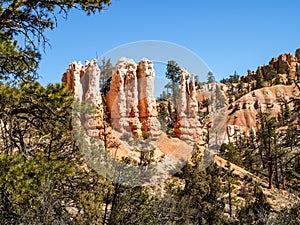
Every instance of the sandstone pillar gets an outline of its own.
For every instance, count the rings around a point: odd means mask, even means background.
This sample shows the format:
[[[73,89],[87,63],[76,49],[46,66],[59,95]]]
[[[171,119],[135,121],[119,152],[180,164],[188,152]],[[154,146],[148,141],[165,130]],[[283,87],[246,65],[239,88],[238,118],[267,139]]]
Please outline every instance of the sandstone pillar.
[[[153,66],[153,62],[152,62],[145,58],[144,58],[139,62],[137,71],[138,83],[138,88],[139,100],[138,105],[139,115],[139,119],[142,125],[143,136],[151,138],[152,140],[156,140],[160,134],[160,124],[157,118],[158,114],[156,106],[156,101],[154,97],[154,80],[155,74]]]

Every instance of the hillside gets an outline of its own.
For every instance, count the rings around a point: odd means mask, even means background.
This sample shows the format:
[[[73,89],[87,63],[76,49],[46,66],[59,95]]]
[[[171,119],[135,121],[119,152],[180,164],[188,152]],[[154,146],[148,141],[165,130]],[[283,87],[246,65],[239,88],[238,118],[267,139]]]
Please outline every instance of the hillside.
[[[94,109],[93,113],[84,111],[76,111],[78,117],[76,130],[82,130],[79,134],[88,144],[96,140],[91,151],[81,150],[86,159],[85,166],[90,167],[107,178],[107,172],[114,185],[113,192],[116,196],[121,195],[118,188],[127,186],[126,190],[132,190],[130,186],[143,185],[149,196],[147,200],[161,222],[166,217],[169,224],[181,224],[196,224],[201,220],[203,224],[299,224],[298,212],[300,199],[300,150],[299,117],[300,101],[299,75],[300,49],[298,49],[295,56],[289,53],[272,59],[267,66],[259,66],[257,71],[250,71],[244,76],[235,75],[220,82],[197,83],[193,74],[189,74],[188,69],[180,69],[177,99],[174,100],[172,95],[164,95],[163,99],[154,99],[154,63],[144,57],[138,62],[122,57],[111,70],[111,77],[105,82],[101,81],[101,73],[96,61],[87,62],[85,66],[74,62],[63,76],[63,80],[67,85],[68,89],[74,91],[75,100]],[[115,203],[106,203],[106,210]],[[164,210],[172,210],[170,214]]]

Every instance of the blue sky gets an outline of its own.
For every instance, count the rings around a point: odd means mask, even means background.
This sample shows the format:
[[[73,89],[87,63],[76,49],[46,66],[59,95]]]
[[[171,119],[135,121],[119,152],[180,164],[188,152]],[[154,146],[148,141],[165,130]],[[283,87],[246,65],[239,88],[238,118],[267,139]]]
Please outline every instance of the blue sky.
[[[238,74],[246,74],[248,69],[255,70],[258,65],[267,64],[271,58],[286,52],[293,52],[300,47],[300,1],[296,0],[284,1],[257,0],[247,1],[229,0],[225,1],[219,0],[204,1],[200,0],[174,1],[168,0],[112,0],[112,4],[108,9],[97,15],[87,16],[82,12],[74,10],[70,14],[67,20],[60,18],[56,29],[46,33],[51,45],[43,55],[39,72],[42,77],[40,81],[44,84],[49,83],[60,82],[62,75],[71,62],[90,60],[96,57],[96,54],[101,55],[118,46],[137,41],[148,40],[159,40],[171,42],[189,49],[199,56],[213,72],[218,80],[231,74],[236,70]]]

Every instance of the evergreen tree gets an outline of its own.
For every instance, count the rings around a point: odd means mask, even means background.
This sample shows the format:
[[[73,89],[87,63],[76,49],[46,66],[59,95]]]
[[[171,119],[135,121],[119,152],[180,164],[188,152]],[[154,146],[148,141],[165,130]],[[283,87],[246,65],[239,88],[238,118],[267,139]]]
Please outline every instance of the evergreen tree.
[[[243,165],[241,155],[239,150],[236,144],[237,143],[231,143],[225,144],[225,142],[222,146],[221,151],[221,155],[227,160],[239,166],[241,166]]]
[[[175,117],[177,116],[177,102],[179,97],[179,93],[180,75],[181,69],[179,65],[173,60],[169,60],[167,66],[166,78],[170,80],[171,82],[171,88],[173,99],[174,106],[175,112]],[[176,119],[177,118],[171,118],[175,121]]]
[[[102,58],[99,67],[101,72],[100,77],[100,92],[104,95],[106,95],[109,90],[111,82],[112,74],[113,65],[112,64],[110,59],[108,59]]]
[[[289,67],[287,70],[287,85],[292,85],[293,84],[293,80],[291,76],[291,71]]]
[[[222,108],[225,107],[226,103],[226,102],[225,98],[221,92],[219,85],[216,85],[215,93],[216,97],[216,108],[217,110]]]
[[[206,108],[206,115],[210,114],[209,113],[209,107],[211,103],[210,99],[208,98],[204,100],[203,99],[202,106]]]
[[[281,82],[280,77],[278,73],[276,73],[275,78],[274,84],[277,85],[281,84]]]
[[[70,128],[73,100],[72,93],[66,90],[64,86],[59,84],[49,85],[45,88],[37,83],[33,82],[26,84],[21,84],[17,87],[12,87],[2,84],[0,90],[1,102],[1,118],[7,129],[1,126],[0,159],[1,168],[0,173],[0,204],[6,207],[0,207],[0,219],[2,224],[69,224],[73,221],[78,224],[87,223],[98,223],[102,213],[102,206],[106,185],[102,183],[103,179],[92,171],[86,172],[86,165],[75,143],[74,136]]]
[[[225,193],[228,193],[228,199],[229,209],[229,213],[230,217],[233,217],[233,209],[234,199],[233,194],[236,188],[236,187],[234,186],[238,184],[238,180],[233,173],[234,171],[235,170],[231,169],[231,165],[229,161],[227,161],[227,163],[225,167],[226,168],[224,172],[223,178],[225,182]]]
[[[300,208],[300,203],[298,202],[296,202],[296,203],[291,206],[293,207],[286,207],[279,212],[276,216],[275,218],[272,218],[268,221],[270,225],[283,225],[281,224],[288,225],[295,225],[300,223],[300,218],[299,214]]]
[[[269,65],[268,68],[267,75],[267,79],[270,83],[270,86],[274,85],[273,84],[273,79],[276,78],[277,74],[276,70],[272,67],[274,66]],[[275,86],[276,84],[278,82],[275,82]]]
[[[288,104],[289,103],[285,103],[283,111],[283,125],[289,124],[287,123],[290,121],[291,117],[291,113],[290,108]]]
[[[214,83],[215,82],[215,78],[214,74],[210,71],[209,70],[207,77],[208,75],[208,83]]]
[[[263,87],[264,86],[263,83],[264,82],[262,73],[260,68],[258,68],[256,72],[256,84],[255,88],[258,89]]]
[[[40,47],[44,49],[48,42],[47,38],[45,35],[48,29],[54,29],[57,25],[57,16],[61,14],[67,17],[71,9],[79,9],[89,15],[100,11],[110,4],[110,0],[93,0],[73,1],[69,0],[63,1],[33,1],[29,0],[19,1],[7,0],[1,2],[0,9],[0,42],[1,40],[0,49],[0,69],[0,80],[12,81],[19,80],[27,81],[37,77],[37,70],[41,58]],[[20,44],[19,40],[24,40],[24,44]]]
[[[268,171],[268,175],[269,189],[271,189],[272,188],[274,172],[274,161],[277,156],[276,153],[275,149],[276,143],[276,135],[277,137],[276,128],[277,124],[275,116],[270,118],[268,113],[259,112],[257,116],[257,120],[259,128],[258,132],[257,132],[259,144],[259,148],[262,155],[262,162],[263,164],[267,164]]]
[[[295,80],[299,81],[300,79],[300,67],[298,63],[296,66],[296,69]]]

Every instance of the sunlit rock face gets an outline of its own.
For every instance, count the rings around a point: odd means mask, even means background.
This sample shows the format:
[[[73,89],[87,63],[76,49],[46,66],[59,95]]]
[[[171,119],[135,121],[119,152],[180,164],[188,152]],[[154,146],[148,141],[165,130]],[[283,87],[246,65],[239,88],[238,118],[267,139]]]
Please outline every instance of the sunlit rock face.
[[[85,72],[86,66],[82,65],[81,62],[75,63],[77,62],[74,62],[70,64],[68,69],[67,70],[63,75],[62,80],[63,83],[66,83],[68,90],[74,90],[74,97],[80,101],[82,101],[83,93],[82,85],[80,79],[81,81],[81,78]]]
[[[253,91],[243,96],[239,99],[228,106],[226,123],[227,125],[227,133],[224,133],[225,137],[219,137],[225,142],[234,142],[237,136],[244,134],[249,135],[249,132],[257,130],[257,123],[256,116],[260,111],[269,113],[272,116],[279,118],[282,111],[285,106],[285,103],[299,95],[299,90],[295,86],[279,85],[270,87],[266,87],[259,89]],[[292,110],[294,106],[290,105],[290,109]]]
[[[139,63],[137,68],[138,86],[138,94],[139,98],[138,99],[139,119],[142,125],[142,131],[144,136],[150,136],[153,140],[157,139],[161,132],[160,130],[161,126],[157,118],[158,114],[156,105],[156,101],[154,97],[154,82],[155,72],[153,66],[153,62],[152,62],[145,58],[143,58]]]
[[[91,103],[95,103],[99,100],[100,96],[100,89],[99,85],[100,73],[100,69],[97,63],[97,60],[93,60],[91,61],[86,61],[86,64],[84,65],[79,61],[78,63],[74,62],[70,64],[68,70],[63,74],[62,81],[64,83],[66,83],[68,90],[74,90],[74,94],[76,99],[80,101],[85,101]]]
[[[264,78],[268,78],[270,73],[270,69],[272,69],[275,73],[279,74],[280,79],[280,83],[287,84],[288,79],[287,78],[288,75],[291,79],[297,78],[297,72],[300,68],[300,48],[295,51],[295,56],[291,53],[285,53],[273,58],[269,61],[268,65],[259,66],[258,68],[261,72]],[[256,71],[249,71],[249,75],[255,79],[256,77]],[[243,77],[245,78],[241,77],[241,79],[245,81],[246,76]]]
[[[142,136],[141,125],[139,120],[138,99],[138,92],[137,75],[136,73],[137,69],[137,65],[133,60],[125,58],[121,58],[117,63],[113,70],[112,79],[109,91],[106,96],[108,109],[110,113],[111,117],[111,122],[114,129],[121,132],[127,131],[132,133],[139,138]]]
[[[104,117],[103,102],[100,93],[99,78],[100,80],[100,69],[97,63],[97,60],[93,60],[91,61],[86,61],[86,65],[82,65],[80,61],[79,63],[74,62],[70,64],[68,69],[63,75],[62,82],[66,83],[68,90],[73,90],[75,99],[76,99],[80,102],[84,102],[89,105],[95,106],[95,114],[84,114],[84,119],[85,123],[84,126],[86,130],[87,135],[91,137],[97,138],[101,138],[102,131],[100,132],[104,127]]]
[[[110,88],[105,97],[106,104],[101,97],[99,84],[101,72],[96,60],[88,61],[83,65],[80,63],[72,63],[64,74],[62,80],[67,86],[69,90],[73,90],[76,99],[80,101],[96,107],[96,111],[94,115],[84,114],[85,128],[88,136],[103,139],[103,130],[106,122],[110,122],[113,130],[121,133],[128,133],[132,134],[139,139],[149,138],[153,141],[158,140],[162,133],[161,129],[161,125],[158,119],[158,114],[156,101],[154,95],[154,85],[155,73],[152,61],[144,58],[137,64],[133,60],[121,57],[113,69]],[[198,103],[196,97],[195,79],[193,74],[191,78],[187,70],[183,69],[181,75],[181,89],[178,110],[178,119],[175,124],[174,131],[174,136],[191,144],[203,142],[201,125],[198,118]]]
[[[112,125],[115,129],[121,132],[127,131],[133,133],[136,137],[141,138],[147,136],[154,140],[160,135],[160,124],[157,118],[156,102],[154,96],[154,78],[155,74],[152,62],[144,58],[140,61],[138,65],[131,59],[121,58],[117,63],[113,70],[112,79],[110,90],[106,96],[107,100],[108,109],[110,113]]]
[[[202,137],[202,133],[201,124],[198,117],[198,103],[196,97],[195,79],[193,74],[192,78],[190,83],[189,81],[190,76],[186,69],[182,69],[180,76],[180,85],[181,85],[177,116],[177,120],[174,126],[174,136],[179,138],[189,143],[196,143],[199,145],[203,145]]]

